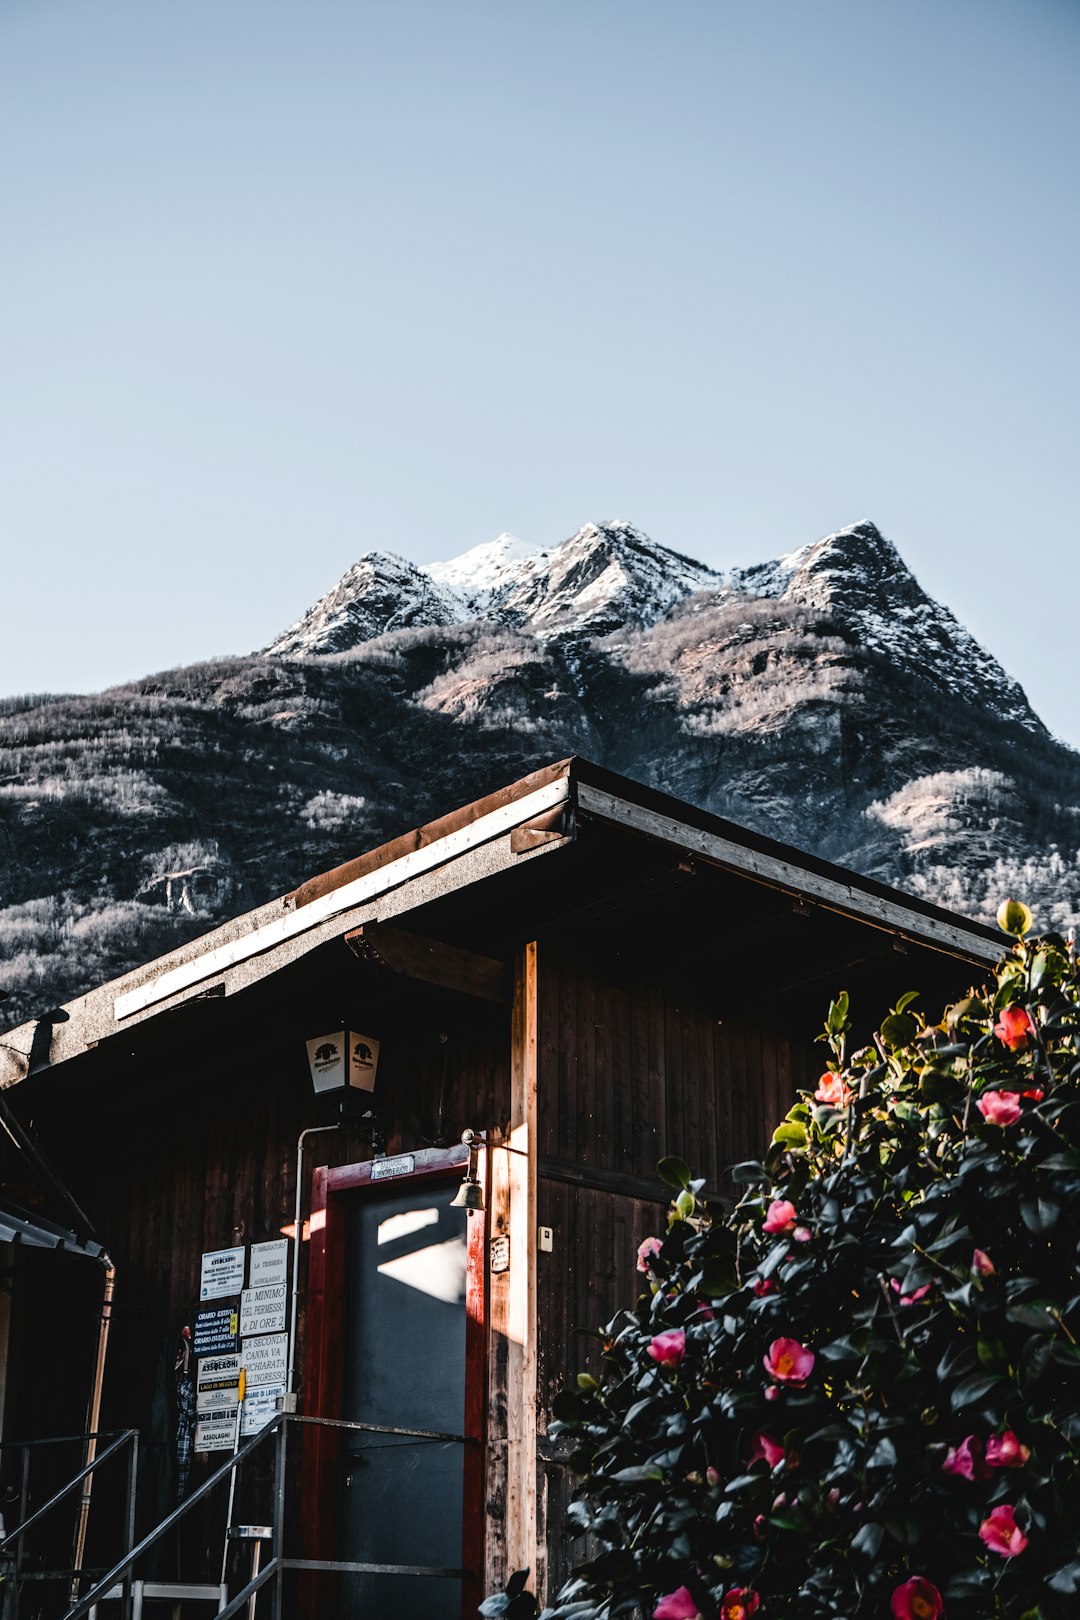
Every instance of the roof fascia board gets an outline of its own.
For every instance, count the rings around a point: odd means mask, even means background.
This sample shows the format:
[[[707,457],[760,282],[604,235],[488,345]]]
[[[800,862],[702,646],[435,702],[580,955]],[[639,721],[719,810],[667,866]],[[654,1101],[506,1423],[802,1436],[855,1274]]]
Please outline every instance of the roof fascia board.
[[[154,975],[144,983],[114,998],[114,1018],[117,1024],[170,998],[305,933],[491,840],[569,799],[569,780],[564,776],[394,861],[278,917],[233,940],[202,953],[188,961]]]
[[[685,823],[615,795],[579,779],[574,786],[579,810],[699,855],[714,864],[798,896],[808,896],[827,907],[936,948],[989,964],[1000,957],[1003,945],[955,923],[925,915],[893,901],[753,849],[722,836]]]

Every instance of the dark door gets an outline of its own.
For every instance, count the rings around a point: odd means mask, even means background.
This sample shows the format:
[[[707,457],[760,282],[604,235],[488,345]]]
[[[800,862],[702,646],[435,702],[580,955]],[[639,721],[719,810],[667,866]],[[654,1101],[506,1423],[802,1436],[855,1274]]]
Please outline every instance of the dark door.
[[[466,1214],[449,1206],[460,1183],[456,1177],[446,1182],[415,1182],[357,1195],[349,1211],[343,1417],[386,1429],[420,1430],[461,1437],[464,1425],[465,1374]],[[459,1571],[462,1563],[463,1443],[456,1439],[432,1440],[410,1434],[347,1433],[343,1450],[342,1518],[345,1560]],[[344,1617],[408,1616],[410,1620],[460,1620],[462,1597],[460,1575],[363,1574],[346,1577]]]

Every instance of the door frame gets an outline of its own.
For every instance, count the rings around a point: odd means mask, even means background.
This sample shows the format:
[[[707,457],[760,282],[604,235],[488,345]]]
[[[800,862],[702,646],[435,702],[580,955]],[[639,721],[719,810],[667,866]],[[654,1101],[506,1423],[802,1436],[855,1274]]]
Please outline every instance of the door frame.
[[[313,1171],[305,1332],[304,1407],[309,1416],[340,1417],[343,1374],[347,1211],[355,1197],[459,1177],[468,1164],[468,1150],[460,1144],[448,1149],[430,1148],[412,1152],[413,1168],[402,1175],[372,1179],[373,1160],[338,1167],[320,1166]],[[487,1397],[486,1218],[484,1211],[468,1211],[466,1226],[465,1376],[462,1523],[462,1567],[469,1572],[462,1581],[462,1614],[472,1616],[483,1597],[486,1513],[484,1507]],[[307,1485],[301,1497],[302,1542],[314,1559],[335,1557],[339,1513],[338,1490],[339,1431],[317,1427],[305,1431],[304,1474]],[[478,1171],[482,1187],[487,1185],[486,1152],[480,1149]]]

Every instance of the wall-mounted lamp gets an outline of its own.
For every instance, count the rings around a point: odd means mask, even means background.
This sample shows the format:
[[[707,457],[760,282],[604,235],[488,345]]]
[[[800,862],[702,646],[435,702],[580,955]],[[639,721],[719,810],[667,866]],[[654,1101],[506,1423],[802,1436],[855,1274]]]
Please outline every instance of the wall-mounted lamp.
[[[312,1086],[317,1093],[330,1092],[345,1093],[352,1087],[369,1093],[375,1090],[380,1044],[376,1038],[343,1029],[309,1039],[306,1044]]]
[[[469,1150],[468,1164],[462,1183],[451,1202],[451,1207],[481,1212],[485,1209],[483,1191],[477,1173],[479,1144],[485,1139],[483,1133],[467,1128],[461,1134],[461,1141]]]

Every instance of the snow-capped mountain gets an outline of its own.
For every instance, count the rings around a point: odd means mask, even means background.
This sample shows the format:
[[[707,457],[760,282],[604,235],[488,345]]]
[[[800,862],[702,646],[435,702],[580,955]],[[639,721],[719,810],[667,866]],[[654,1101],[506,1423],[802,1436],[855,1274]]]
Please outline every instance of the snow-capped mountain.
[[[895,548],[870,522],[857,523],[756,567],[719,572],[660,545],[627,523],[604,522],[541,549],[504,535],[449,560],[423,566],[373,550],[264,652],[163,673],[95,697],[15,700],[0,706],[0,988],[12,992],[3,1014],[18,1021],[366,849],[523,775],[539,763],[577,752],[745,825],[985,920],[1008,892],[1026,898],[1043,927],[1080,923],[1080,756],[1050,737],[1013,679],[913,577]]]
[[[540,637],[597,635],[626,624],[638,627],[653,622],[691,592],[720,583],[720,576],[706,566],[658,545],[628,523],[589,524],[551,549],[532,549],[508,533],[448,561],[419,567],[389,552],[366,552],[333,589],[265,650],[292,656],[339,652],[382,633],[413,625],[440,626],[482,618],[529,629]]]

